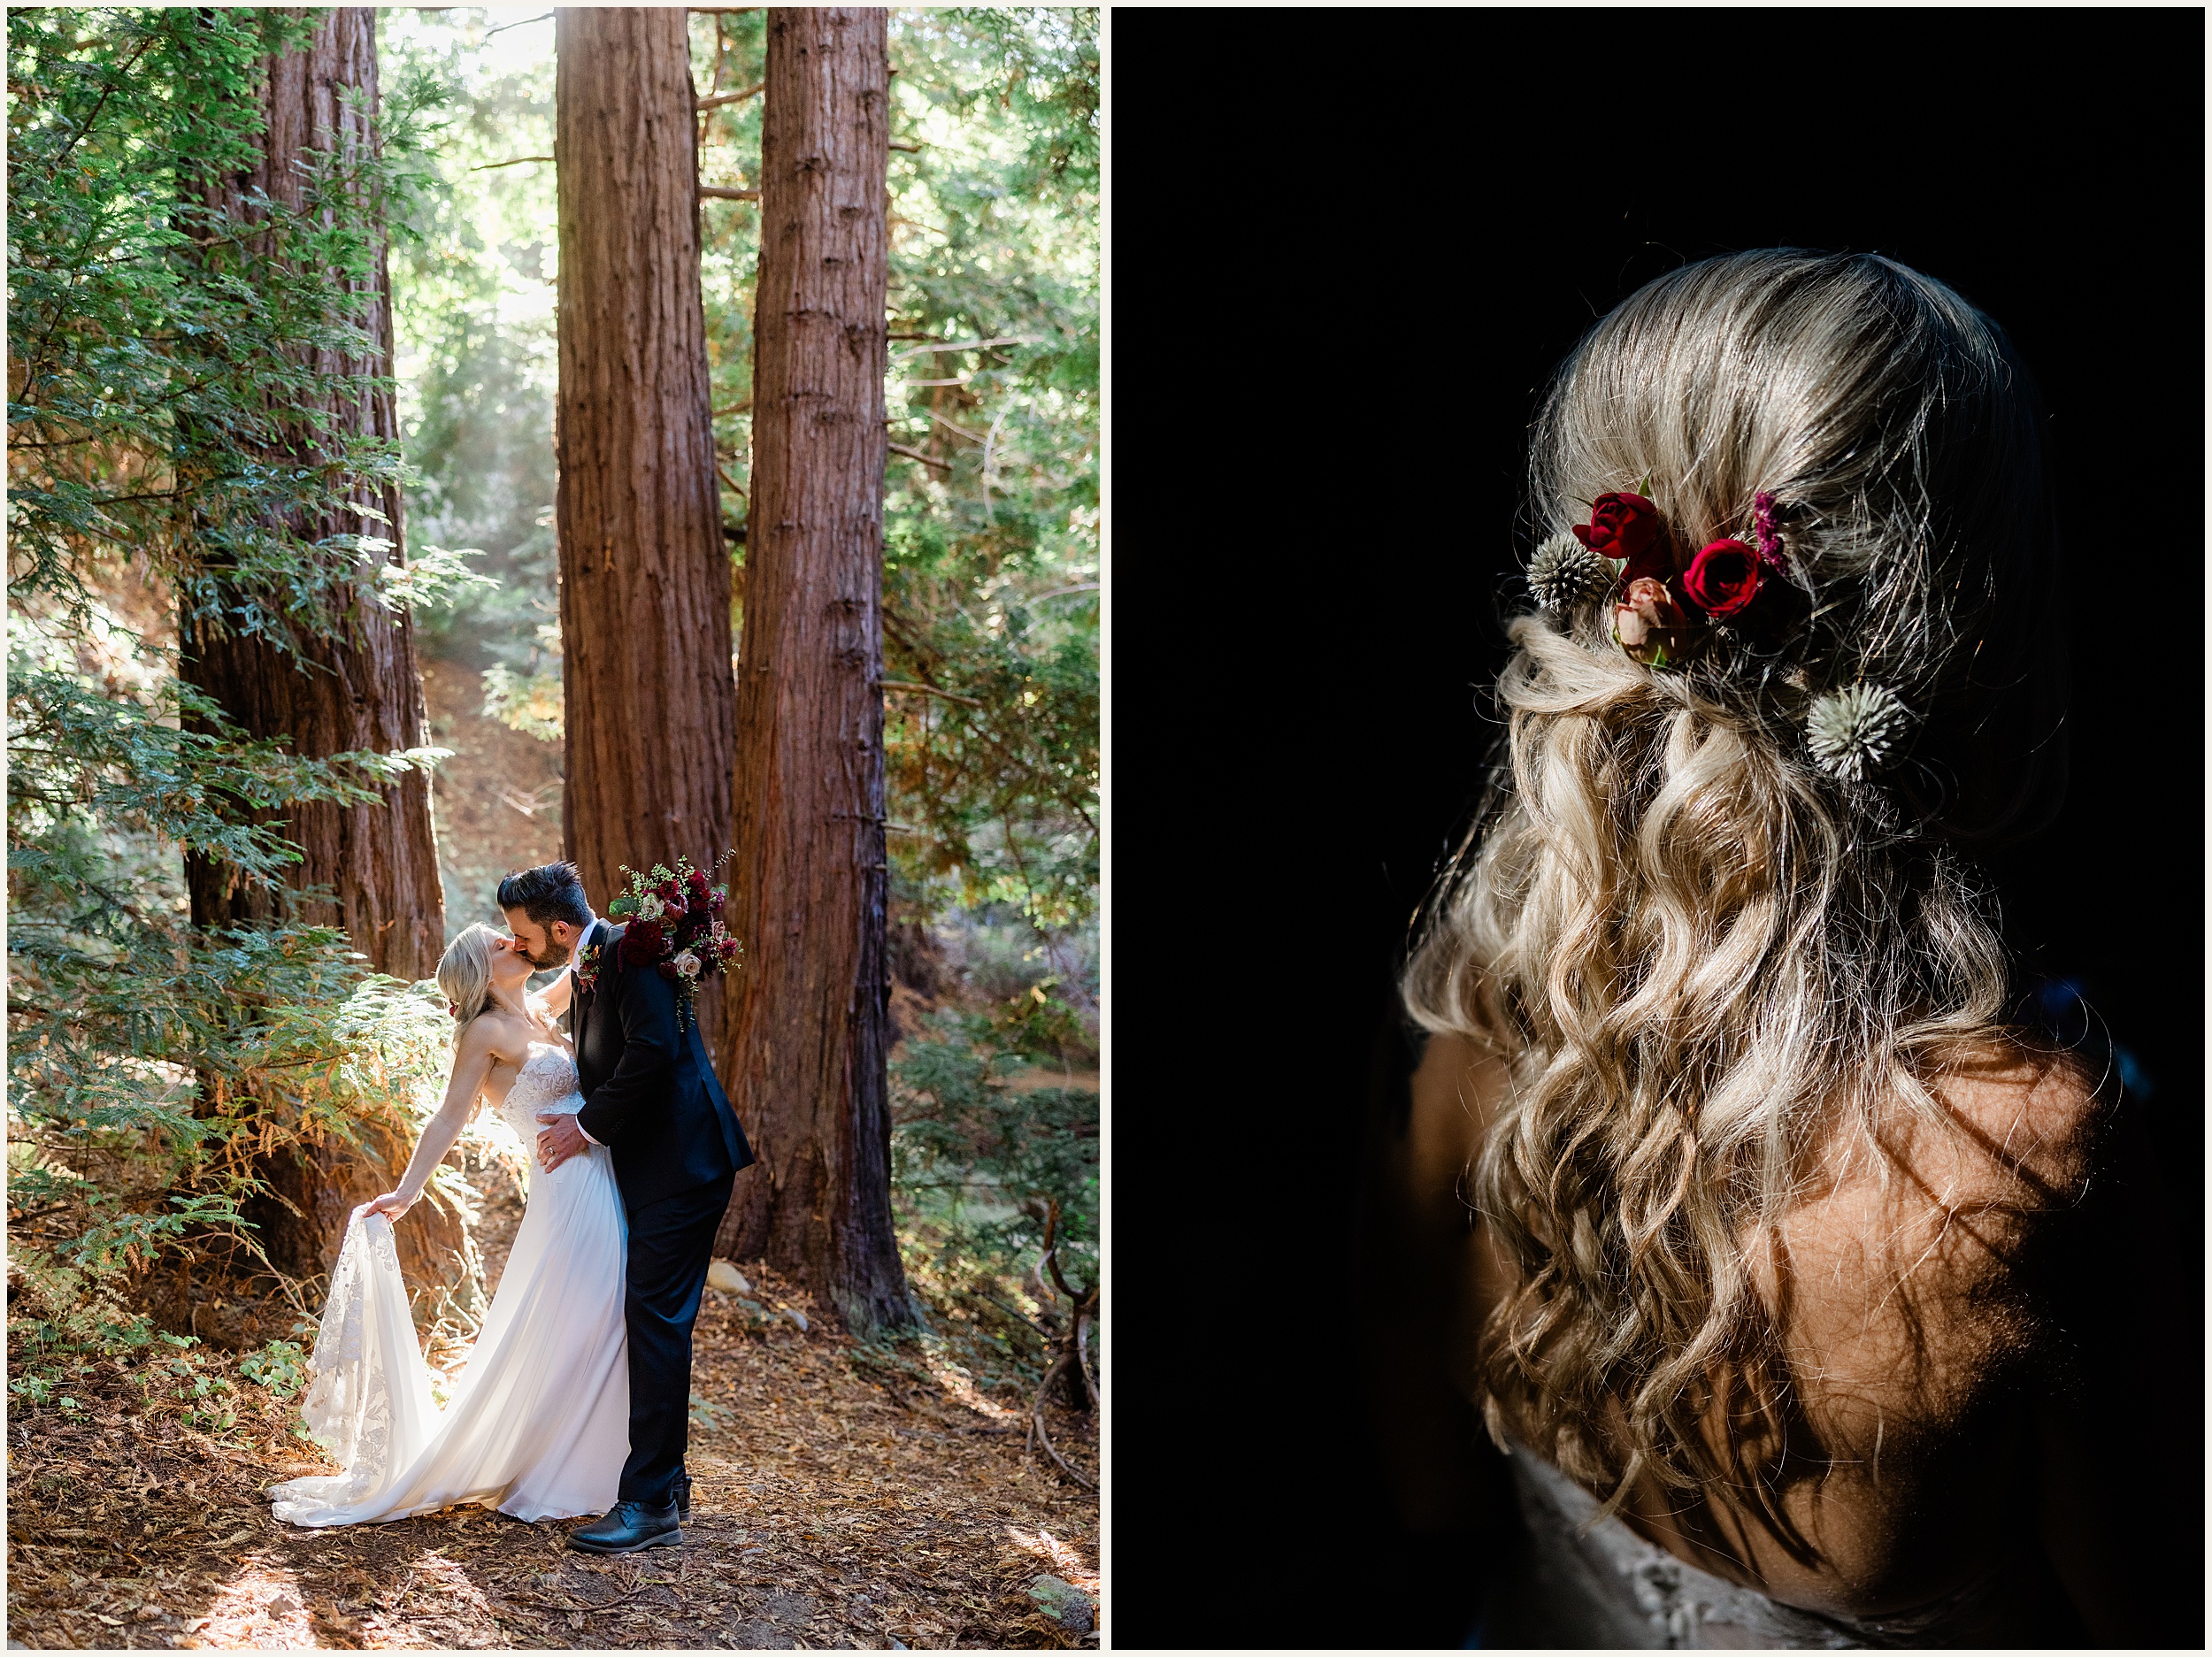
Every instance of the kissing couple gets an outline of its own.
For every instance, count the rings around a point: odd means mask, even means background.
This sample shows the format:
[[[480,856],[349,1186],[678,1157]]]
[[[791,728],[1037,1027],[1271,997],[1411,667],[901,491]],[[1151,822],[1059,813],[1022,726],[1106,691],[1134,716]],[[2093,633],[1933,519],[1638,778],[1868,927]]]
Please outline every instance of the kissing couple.
[[[442,1106],[425,1128],[398,1187],[355,1210],[343,1240],[312,1358],[303,1420],[345,1470],[272,1486],[276,1518],[311,1528],[386,1522],[471,1502],[530,1522],[602,1514],[569,1537],[570,1548],[605,1554],[678,1544],[691,1504],[687,1446],[693,1331],[716,1235],[739,1171],[754,1160],[675,981],[652,966],[625,963],[621,929],[594,915],[574,865],[557,863],[507,875],[496,893],[510,933],[473,924],[448,947],[435,976],[455,1020],[453,1063]],[[392,1227],[417,1201],[482,1099],[534,1148],[526,1213],[471,1356],[442,1412],[434,1402],[398,1265]],[[569,967],[543,995],[528,993],[533,970]],[[556,1026],[567,1010],[572,1040]]]

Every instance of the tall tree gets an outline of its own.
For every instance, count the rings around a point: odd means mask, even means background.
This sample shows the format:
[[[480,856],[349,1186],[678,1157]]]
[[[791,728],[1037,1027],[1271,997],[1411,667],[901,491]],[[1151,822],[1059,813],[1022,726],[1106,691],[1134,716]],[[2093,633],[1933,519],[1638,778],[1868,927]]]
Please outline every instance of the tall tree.
[[[423,746],[427,720],[409,616],[388,604],[383,572],[405,568],[400,488],[389,479],[357,501],[367,511],[311,507],[296,512],[275,531],[309,545],[362,538],[353,580],[332,584],[324,625],[297,631],[289,651],[266,634],[188,606],[181,628],[183,678],[205,691],[250,738],[288,737],[294,752],[310,759],[357,751],[387,754]],[[332,895],[300,907],[301,919],[343,927],[378,970],[410,981],[430,975],[443,947],[443,916],[426,772],[411,769],[364,803],[308,802],[288,809],[281,831],[303,853],[286,884]],[[254,219],[256,196],[301,211],[320,157],[374,150],[378,87],[373,8],[333,8],[303,47],[270,55],[261,90],[265,127],[259,161],[248,173],[218,174],[209,194],[237,222]],[[327,443],[359,436],[396,443],[398,426],[390,381],[392,322],[385,252],[380,237],[373,274],[330,276],[357,295],[355,338],[332,338],[305,352],[302,367],[318,379],[320,407],[306,406],[280,452],[255,458],[280,466],[314,468],[325,464]],[[187,864],[194,923],[224,924],[271,918],[277,895],[225,862],[196,855]]]
[[[427,723],[410,617],[392,603],[391,573],[406,570],[400,488],[388,473],[378,487],[359,489],[347,506],[303,504],[263,527],[295,545],[357,547],[352,571],[323,589],[327,612],[282,640],[236,618],[257,611],[242,589],[233,607],[186,604],[180,620],[180,674],[250,739],[283,739],[303,759],[421,748]],[[295,905],[296,919],[342,926],[376,969],[408,981],[430,976],[442,950],[444,923],[427,773],[412,768],[355,802],[312,801],[285,809],[280,831],[301,853],[284,879],[292,890],[324,893]],[[379,89],[373,8],[334,8],[301,45],[268,55],[259,88],[263,129],[259,156],[250,170],[216,173],[204,187],[208,203],[238,225],[266,218],[261,200],[315,218],[317,185],[375,152]],[[298,354],[307,395],[290,408],[274,450],[244,457],[249,463],[311,475],[359,441],[396,444],[399,432],[391,383],[392,318],[384,240],[379,233],[370,269],[322,272],[345,295],[328,305],[334,324]],[[326,1270],[336,1257],[352,1207],[388,1185],[390,1171],[367,1163],[343,1141],[319,1136],[261,1159],[267,1191],[246,1206],[273,1264],[304,1277]],[[260,924],[277,918],[280,894],[221,859],[195,853],[186,859],[191,914],[196,926]],[[430,1204],[420,1224],[401,1233],[404,1266],[419,1282],[465,1293],[476,1274],[458,1215]],[[279,254],[269,242],[212,252],[245,285],[257,281],[256,263],[312,245],[295,236]],[[320,218],[373,214],[370,203],[324,202]],[[234,527],[206,525],[203,532],[218,542],[234,537]],[[225,552],[209,556],[219,588]]]
[[[881,635],[887,281],[887,40],[883,10],[792,7],[768,12],[760,200],[762,234],[757,303],[752,479],[737,720],[735,929],[749,950],[720,1055],[721,1071],[763,1163],[763,1174],[740,1183],[718,1250],[798,1271],[858,1331],[911,1321],[889,1208],[888,1003]]]
[[[730,621],[731,566],[719,524],[700,277],[695,116],[685,12],[678,8],[583,7],[557,10],[556,104],[559,254],[557,505],[565,731],[565,839],[594,901],[604,908],[624,863],[641,869],[685,853],[704,864],[729,846],[733,719]],[[718,1037],[720,991],[711,985],[698,998],[703,1038]]]

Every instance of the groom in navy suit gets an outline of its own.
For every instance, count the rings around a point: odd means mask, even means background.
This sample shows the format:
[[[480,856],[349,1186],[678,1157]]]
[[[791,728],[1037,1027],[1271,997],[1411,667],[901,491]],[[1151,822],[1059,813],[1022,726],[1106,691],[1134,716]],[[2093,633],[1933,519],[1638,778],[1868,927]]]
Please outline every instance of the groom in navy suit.
[[[538,1154],[549,1170],[592,1143],[608,1146],[629,1223],[626,1315],[630,1392],[630,1446],[613,1510],[570,1537],[571,1548],[607,1554],[678,1543],[689,1507],[689,1478],[682,1469],[687,1432],[693,1331],[718,1226],[728,1205],[736,1172],[755,1160],[707,1057],[695,1020],[679,1029],[677,989],[653,967],[625,968],[619,959],[622,930],[593,915],[573,864],[557,863],[508,875],[500,884],[497,901],[526,957],[542,970],[596,958],[589,985],[580,973],[571,1003],[572,1030],[584,1105],[575,1115],[541,1114]]]

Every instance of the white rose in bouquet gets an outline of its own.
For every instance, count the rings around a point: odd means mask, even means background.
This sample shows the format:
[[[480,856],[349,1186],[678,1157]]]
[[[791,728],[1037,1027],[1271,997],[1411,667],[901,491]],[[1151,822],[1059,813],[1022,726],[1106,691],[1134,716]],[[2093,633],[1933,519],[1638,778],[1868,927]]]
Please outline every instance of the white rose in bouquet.
[[[674,958],[673,963],[680,973],[687,978],[696,978],[701,970],[700,958],[692,951],[687,950],[678,954]]]

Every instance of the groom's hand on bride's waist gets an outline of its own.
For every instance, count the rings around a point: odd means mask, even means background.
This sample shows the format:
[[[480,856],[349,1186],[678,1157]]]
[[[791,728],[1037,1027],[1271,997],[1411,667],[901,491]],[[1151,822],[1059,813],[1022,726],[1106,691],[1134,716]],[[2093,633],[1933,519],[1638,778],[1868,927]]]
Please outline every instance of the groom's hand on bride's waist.
[[[543,1125],[537,1138],[538,1155],[541,1165],[549,1172],[569,1158],[580,1153],[594,1142],[584,1133],[572,1112],[539,1112],[535,1119]]]

